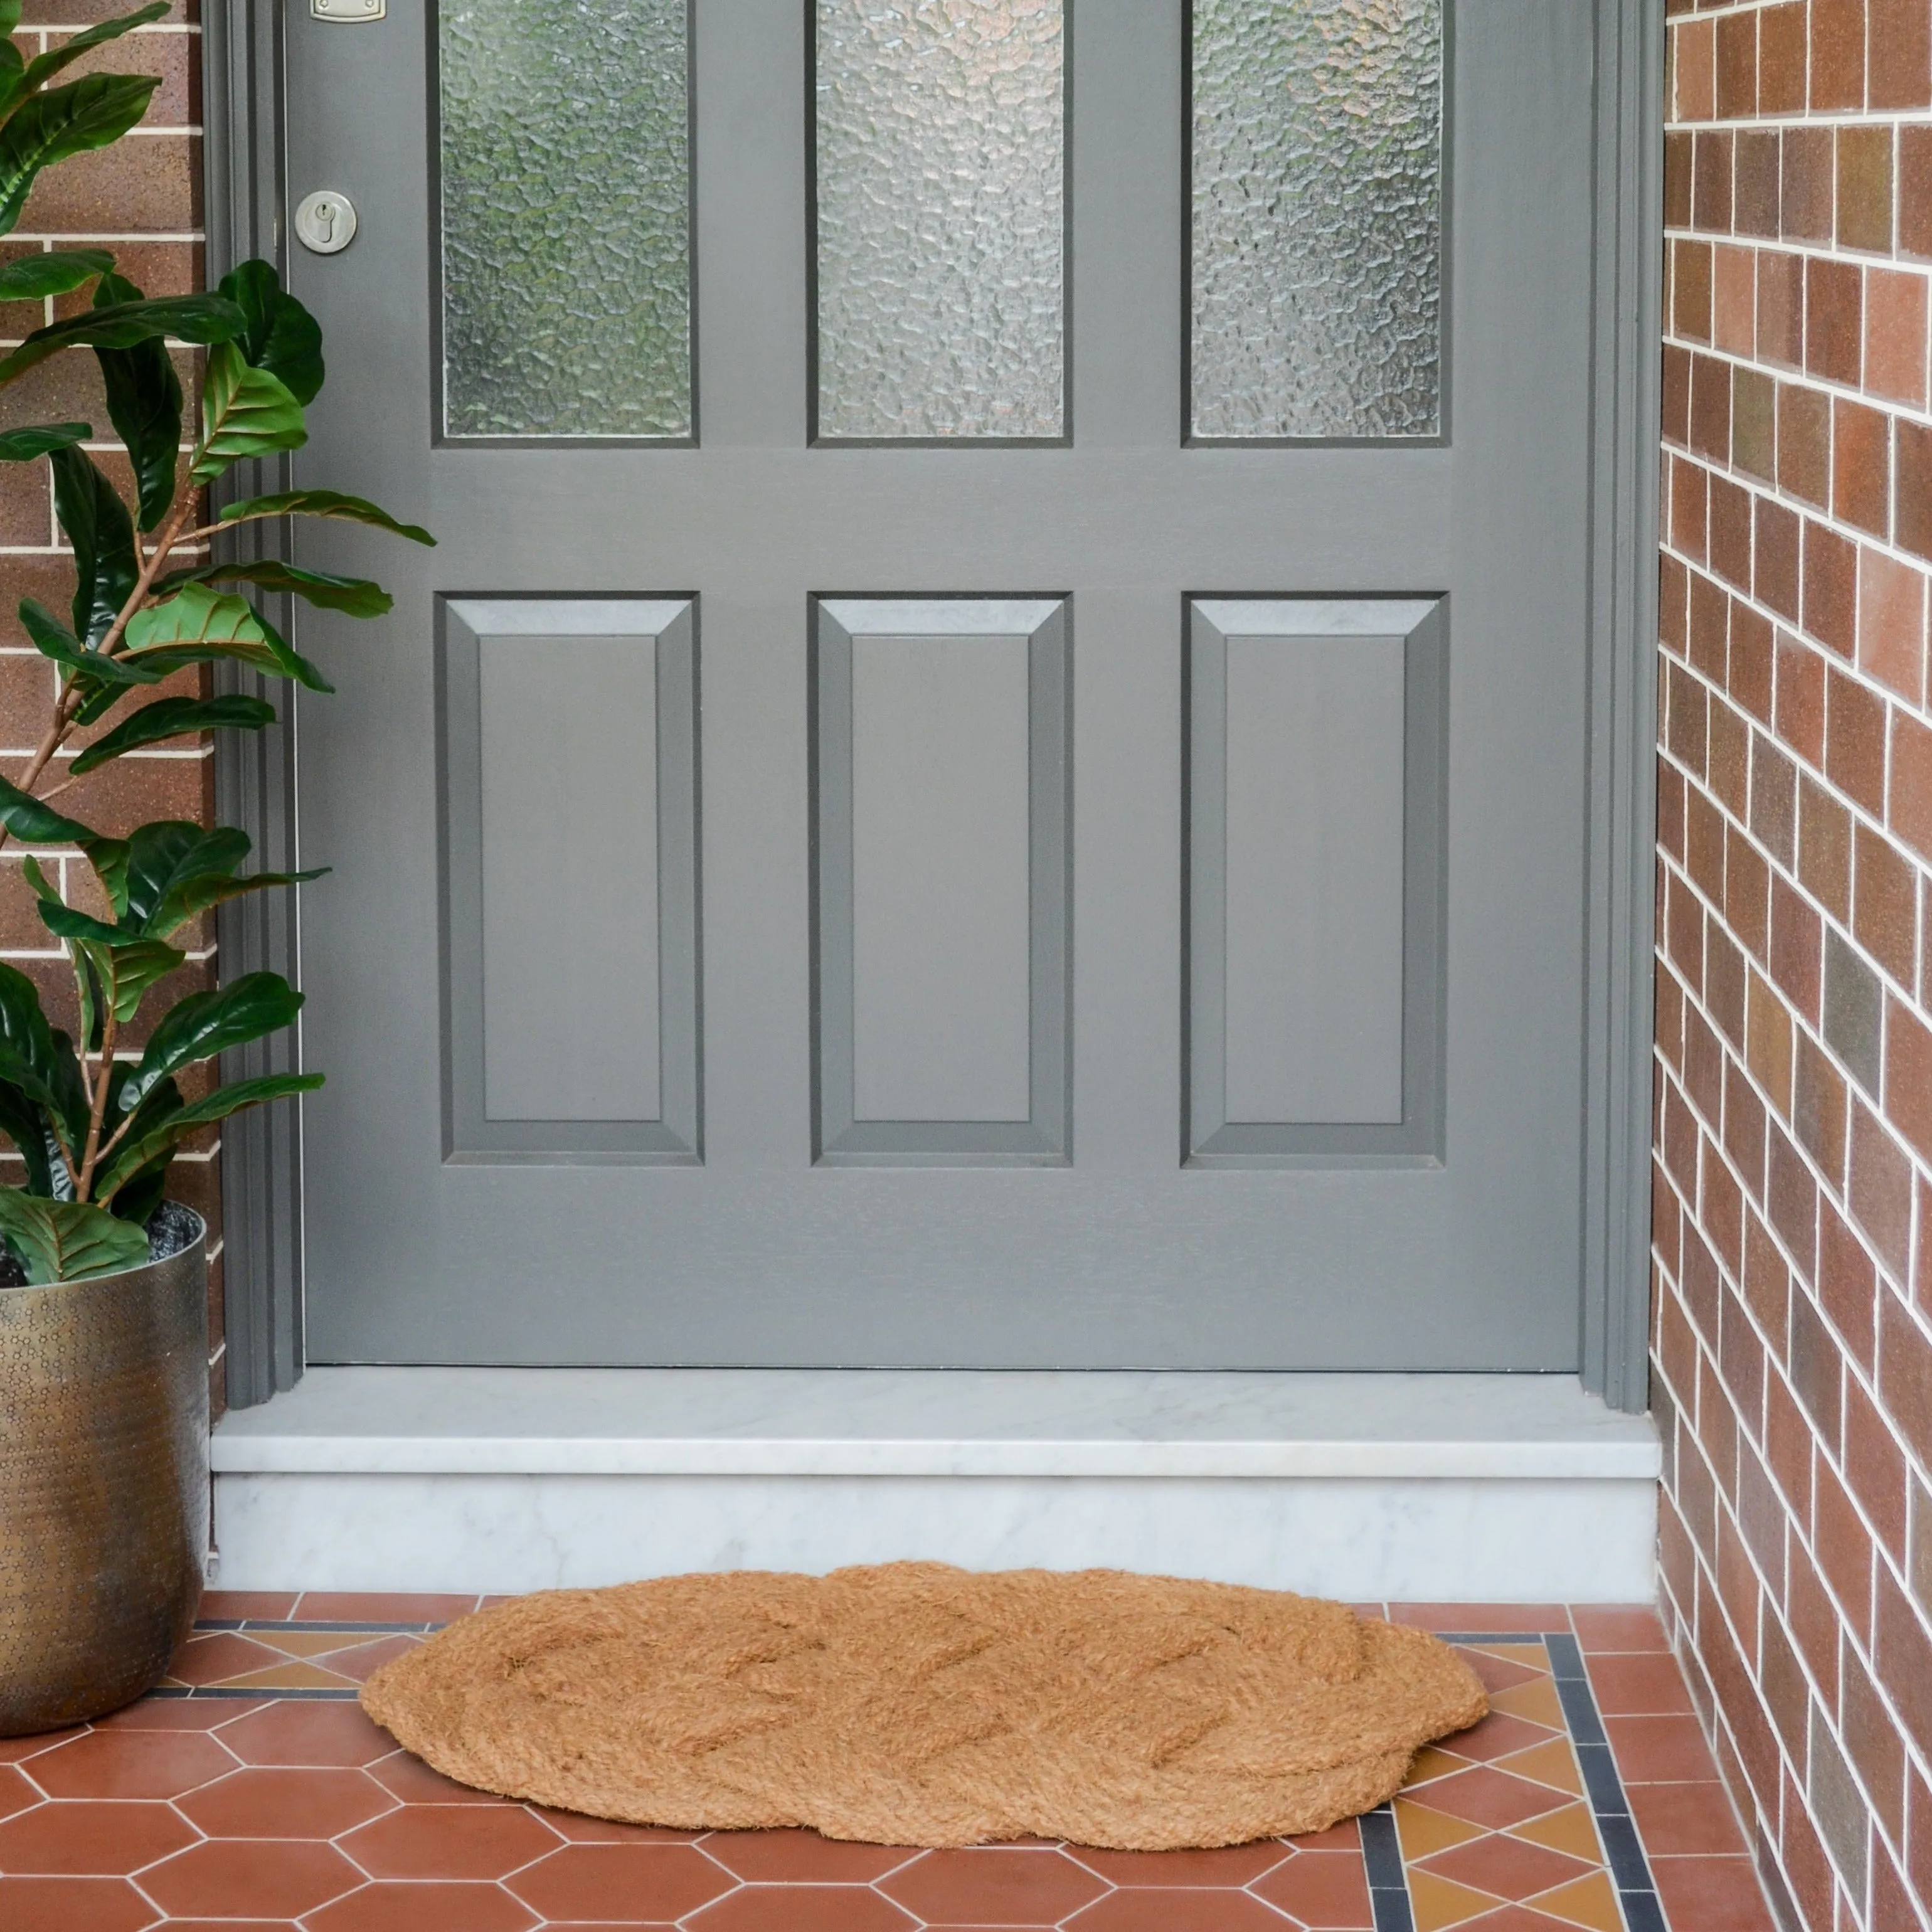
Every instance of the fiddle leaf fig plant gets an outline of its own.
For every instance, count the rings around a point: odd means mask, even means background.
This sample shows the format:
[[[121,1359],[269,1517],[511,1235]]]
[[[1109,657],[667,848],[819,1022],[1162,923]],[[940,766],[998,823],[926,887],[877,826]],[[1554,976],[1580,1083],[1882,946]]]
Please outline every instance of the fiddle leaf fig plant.
[[[206,1087],[196,1077],[206,1064],[292,1023],[303,998],[277,974],[259,971],[176,1000],[142,1030],[148,996],[188,962],[200,921],[224,901],[319,875],[244,870],[250,842],[240,830],[165,819],[109,836],[52,802],[91,774],[133,752],[218,730],[256,730],[275,721],[274,706],[256,696],[205,694],[205,668],[224,659],[322,693],[332,687],[243,593],[286,594],[357,618],[386,615],[392,600],[377,584],[271,560],[223,562],[208,548],[247,522],[302,516],[350,520],[424,544],[429,533],[357,497],[316,488],[233,501],[208,520],[203,494],[238,462],[298,449],[325,374],[320,328],[266,261],[244,262],[208,294],[150,298],[118,271],[111,254],[92,249],[27,255],[0,267],[0,332],[20,344],[0,359],[0,391],[55,354],[85,347],[97,358],[106,413],[131,470],[131,502],[86,451],[95,429],[80,421],[32,424],[0,431],[0,464],[49,463],[56,515],[71,550],[76,587],[65,615],[24,597],[18,620],[56,673],[43,733],[22,770],[0,775],[0,843],[38,848],[20,861],[42,924],[61,944],[73,972],[78,1023],[74,1036],[50,1024],[33,980],[0,963],[0,1127],[23,1163],[24,1184],[0,1189],[0,1239],[28,1282],[82,1280],[142,1264],[172,1158],[188,1137],[240,1110],[319,1087],[320,1074],[279,1074]],[[38,173],[66,158],[114,142],[140,122],[158,81],[148,76],[97,74],[50,86],[74,60],[170,11],[164,0],[75,34],[32,59],[14,43],[20,0],[0,0],[0,236],[16,226]],[[206,348],[199,425],[184,438],[186,400],[170,343]],[[84,306],[26,331],[21,305],[76,296],[91,288]],[[151,690],[184,670],[199,673],[193,694]],[[78,876],[82,860],[93,877],[84,896],[56,882]]]

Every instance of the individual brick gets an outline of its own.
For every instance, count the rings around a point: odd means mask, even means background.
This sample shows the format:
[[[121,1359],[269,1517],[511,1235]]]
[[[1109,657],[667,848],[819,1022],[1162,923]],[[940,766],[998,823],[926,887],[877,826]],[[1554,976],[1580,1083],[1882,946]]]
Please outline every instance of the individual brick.
[[[1708,242],[1679,240],[1672,243],[1672,317],[1675,334],[1690,340],[1708,343],[1712,330],[1712,248]]]
[[[1855,658],[1857,547],[1849,539],[1821,523],[1807,521],[1803,536],[1802,620],[1809,634],[1847,662]]]
[[[1868,0],[1868,106],[1874,110],[1921,110],[1932,104],[1932,14],[1921,0]]]
[[[1922,571],[1884,552],[1868,548],[1860,552],[1857,659],[1861,668],[1916,706],[1923,701],[1926,680],[1925,575]]]
[[[1921,123],[1902,126],[1899,130],[1896,169],[1898,186],[1898,248],[1901,254],[1920,258],[1932,257],[1932,126]]]
[[[1873,268],[1866,274],[1864,357],[1864,384],[1868,393],[1891,400],[1922,406],[1927,397],[1928,302],[1926,278],[1916,272]]]
[[[1868,1094],[1876,1098],[1880,1089],[1882,1060],[1883,990],[1877,974],[1856,948],[1835,927],[1826,928],[1822,1027],[1826,1041]]]
[[[1702,233],[1728,234],[1732,228],[1733,136],[1729,130],[1700,130],[1694,140],[1693,227]]]
[[[1666,229],[1684,230],[1691,226],[1692,181],[1694,136],[1688,130],[1672,129],[1666,133],[1664,165],[1664,219]]]
[[[1754,594],[1757,600],[1792,622],[1799,620],[1799,571],[1801,526],[1798,514],[1762,494],[1755,497],[1754,506]]]
[[[1833,403],[1832,512],[1835,518],[1884,540],[1890,535],[1891,418],[1880,411],[1840,396]]]
[[[1817,390],[1793,382],[1779,383],[1777,398],[1777,480],[1781,492],[1823,509],[1829,499],[1831,406],[1828,397]]]
[[[1774,129],[1744,128],[1735,135],[1732,227],[1737,234],[1773,240],[1779,235],[1780,190],[1780,137]]]
[[[1833,382],[1856,386],[1860,380],[1862,345],[1862,268],[1852,262],[1814,255],[1805,262],[1806,368],[1811,374]]]
[[[1890,254],[1893,244],[1893,130],[1888,124],[1840,127],[1836,139],[1836,232],[1840,247],[1863,251]]]
[[[1900,418],[1894,423],[1894,537],[1900,548],[1932,560],[1932,428]]]
[[[1755,250],[1725,244],[1714,248],[1713,261],[1713,340],[1715,346],[1730,355],[1748,358],[1754,352],[1755,344]]]
[[[1865,43],[1865,0],[1814,0],[1811,8],[1809,105],[1814,110],[1861,107],[1864,103]]]
[[[1732,371],[1730,460],[1734,467],[1768,484],[1775,480],[1776,448],[1776,383],[1772,376],[1760,370],[1738,367]]]
[[[1882,700],[1851,678],[1834,671],[1829,674],[1827,688],[1826,772],[1846,795],[1876,817],[1883,812],[1886,777],[1886,708]]]
[[[1788,239],[1813,243],[1829,243],[1833,233],[1835,171],[1834,146],[1832,130],[1826,128],[1788,128],[1782,135],[1780,176],[1780,234]]]
[[[1763,249],[1757,251],[1756,343],[1760,362],[1789,369],[1802,367],[1803,356],[1803,285],[1802,257],[1783,250]]]
[[[1894,710],[1891,727],[1891,764],[1887,820],[1892,829],[1928,860],[1932,860],[1932,730],[1901,711]]]
[[[1910,988],[1916,985],[1917,880],[1915,868],[1882,835],[1860,824],[1855,833],[1855,886],[1853,930],[1859,946],[1902,986]]]
[[[1912,1010],[1895,997],[1888,996],[1886,1010],[1886,1048],[1884,1102],[1887,1117],[1922,1158],[1932,1162],[1932,1031]]]

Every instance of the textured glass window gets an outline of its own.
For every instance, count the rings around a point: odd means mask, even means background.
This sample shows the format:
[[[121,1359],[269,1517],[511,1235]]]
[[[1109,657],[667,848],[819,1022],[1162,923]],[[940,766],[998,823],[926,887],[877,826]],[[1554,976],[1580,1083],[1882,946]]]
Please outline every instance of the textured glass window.
[[[444,429],[450,436],[686,437],[692,433],[686,0],[450,0],[439,10]]]
[[[1052,439],[1065,434],[1065,113],[1063,0],[818,0],[816,66],[817,430],[825,439]]]
[[[1192,58],[1192,433],[1210,439],[1429,437],[1441,428],[1443,0],[1194,0]]]

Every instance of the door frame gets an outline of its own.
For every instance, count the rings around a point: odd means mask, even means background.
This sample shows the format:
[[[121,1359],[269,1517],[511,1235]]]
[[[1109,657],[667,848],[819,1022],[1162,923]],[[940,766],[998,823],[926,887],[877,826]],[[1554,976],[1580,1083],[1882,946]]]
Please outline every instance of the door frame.
[[[1583,1163],[1579,1178],[1582,1382],[1614,1408],[1640,1413],[1648,1408],[1654,886],[1654,782],[1663,203],[1664,9],[1654,0],[1597,0],[1585,851],[1580,870],[1585,925]],[[233,1408],[257,1404],[299,1379],[304,1365],[299,1104],[237,1115],[224,1128],[222,1166],[226,1396]],[[301,0],[208,0],[202,22],[205,219],[210,280],[251,255],[286,266],[284,7]],[[263,866],[285,869],[293,862],[298,747],[294,718],[288,706],[269,730],[218,738],[214,759],[216,815],[249,833]],[[224,978],[263,968],[292,975],[300,953],[298,896],[293,892],[232,900],[218,915],[218,956]],[[224,1058],[224,1078],[286,1070],[299,1059],[299,1034],[286,1034]],[[286,458],[237,465],[222,487],[235,497],[286,488]],[[227,540],[253,555],[282,554],[286,528],[262,522]],[[220,688],[253,692],[264,682],[254,674],[226,665],[216,673]]]

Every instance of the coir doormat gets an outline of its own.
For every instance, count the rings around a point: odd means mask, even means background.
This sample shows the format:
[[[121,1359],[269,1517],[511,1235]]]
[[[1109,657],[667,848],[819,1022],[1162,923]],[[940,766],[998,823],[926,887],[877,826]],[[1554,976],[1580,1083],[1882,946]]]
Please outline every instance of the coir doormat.
[[[362,1694],[368,1714],[437,1771],[478,1789],[596,1816],[688,1829],[809,1827],[830,1838],[938,1847],[1033,1836],[1125,1850],[1209,1847],[1324,1829],[1391,1797],[1420,1746],[1477,1722],[1487,1709],[1481,1684],[1454,1651],[1426,1632],[1358,1617],[1344,1605],[1254,1588],[1107,1571],[972,1573],[937,1564],[849,1568],[823,1577],[750,1571],[687,1575],[597,1590],[540,1592],[479,1611],[383,1667]]]

